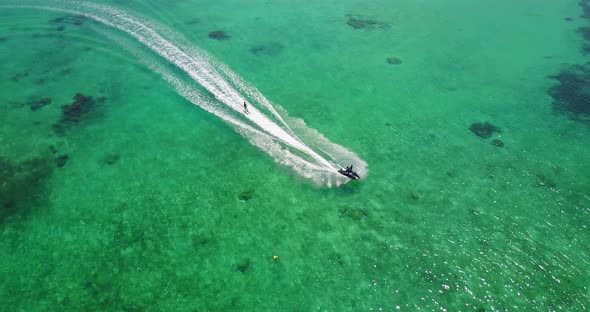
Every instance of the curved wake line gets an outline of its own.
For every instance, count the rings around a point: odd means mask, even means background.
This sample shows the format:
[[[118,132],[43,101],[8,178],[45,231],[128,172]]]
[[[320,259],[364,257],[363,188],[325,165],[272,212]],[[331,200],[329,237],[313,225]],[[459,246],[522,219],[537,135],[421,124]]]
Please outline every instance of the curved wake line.
[[[253,86],[242,79],[223,64],[219,64],[204,52],[191,45],[178,43],[159,34],[168,32],[173,37],[179,37],[166,28],[156,26],[150,21],[145,22],[122,11],[108,6],[78,1],[24,1],[32,4],[19,4],[10,7],[57,11],[84,16],[128,34],[157,54],[183,71],[193,80],[213,95],[219,101],[213,101],[202,95],[200,90],[185,83],[161,66],[148,62],[148,66],[159,73],[186,99],[221,118],[232,126],[252,143],[273,157],[277,162],[290,167],[299,174],[318,183],[330,185],[343,183],[348,180],[335,171],[341,167],[339,160],[346,161],[346,164],[353,164],[362,175],[366,175],[366,163],[353,153],[338,145],[331,142],[316,131],[308,128],[302,120],[287,117],[286,112],[282,111],[283,117],[264,96]],[[277,123],[272,120],[254,105],[249,105],[249,114],[244,115],[253,126],[235,117],[236,113],[242,115],[242,104],[246,97],[263,107],[276,119]],[[308,140],[326,155],[330,156],[331,162],[320,155],[304,142],[300,135],[309,136]],[[284,147],[294,148],[297,154]],[[232,108],[228,113],[227,108]]]

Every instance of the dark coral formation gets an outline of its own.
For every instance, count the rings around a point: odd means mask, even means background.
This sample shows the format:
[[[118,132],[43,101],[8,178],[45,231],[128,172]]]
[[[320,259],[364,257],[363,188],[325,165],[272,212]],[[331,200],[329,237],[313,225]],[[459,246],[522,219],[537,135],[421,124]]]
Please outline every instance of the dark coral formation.
[[[63,25],[63,24],[67,24],[79,26],[83,25],[86,21],[86,17],[82,15],[67,15],[51,20],[50,22]]]
[[[53,128],[55,132],[59,135],[63,135],[68,127],[69,126],[78,124],[85,116],[89,115],[97,104],[106,101],[106,97],[100,97],[95,100],[92,96],[87,96],[78,92],[73,99],[74,100],[71,104],[62,106],[62,115],[58,123],[53,124]]]
[[[23,79],[29,76],[29,71],[25,71],[21,73],[17,73],[11,76],[11,80],[15,82],[18,82]]]
[[[590,125],[590,69],[579,65],[576,65],[556,75],[549,77],[556,80],[560,83],[555,85],[549,89],[547,93],[553,98],[553,106],[556,111],[564,113],[573,119],[579,121],[584,121]]]
[[[50,21],[51,23],[57,25],[56,30],[58,31],[62,31],[66,29],[66,25],[72,25],[79,26],[83,25],[86,21],[87,19],[85,16],[81,15],[67,15],[57,18],[56,18]]]
[[[225,40],[230,38],[225,32],[221,31],[213,31],[208,34],[209,38],[217,40]]]
[[[581,17],[586,19],[590,19],[590,0],[582,0],[577,4],[581,7],[583,11],[583,15]],[[582,34],[586,41],[590,40],[589,37],[590,39],[588,32],[588,27],[582,27],[578,29]],[[590,44],[587,43],[583,45],[582,49],[586,54],[590,54]]]
[[[62,119],[73,122],[78,122],[82,116],[88,113],[91,109],[95,102],[91,96],[86,96],[78,92],[74,97],[74,101],[72,104],[63,106],[62,109]]]
[[[386,59],[387,63],[394,65],[398,65],[402,63],[401,59],[400,59],[397,57],[390,57]]]
[[[539,187],[555,188],[558,186],[557,185],[553,179],[543,174],[537,174],[536,177],[537,177],[537,181],[536,185]]]
[[[348,17],[347,24],[354,29],[374,28],[376,27],[383,28],[387,28],[387,24],[370,19],[361,17],[360,16],[350,15],[350,14],[346,16]]]
[[[590,0],[582,0],[578,3],[581,8],[582,8],[583,12],[582,18],[590,18]]]
[[[554,110],[576,121],[585,123],[590,125],[590,67],[587,65],[574,65],[567,69],[563,70],[556,75],[548,77],[559,82],[550,88],[547,92],[553,99],[553,106]],[[585,53],[590,54],[590,27],[580,27],[578,30],[586,41],[582,48]],[[581,18],[590,19],[590,0],[582,0],[578,2],[583,11]]]
[[[372,20],[366,19],[361,19],[353,17],[349,17],[348,21],[347,22],[348,25],[355,29],[361,29],[366,27],[369,26],[377,25],[379,23],[377,22]]]
[[[38,84],[36,85],[41,85],[46,83],[47,81],[47,79],[45,78],[38,78],[34,80],[33,79],[33,83]]]
[[[55,159],[55,163],[58,168],[65,166],[65,165],[69,159],[69,156],[66,154],[60,156]]]
[[[0,157],[0,224],[6,218],[19,212],[19,208],[23,208],[25,202],[32,199],[36,194],[43,182],[51,173],[52,169],[48,160],[40,158],[36,158],[18,163],[15,163],[7,159]]]
[[[236,270],[242,273],[245,273],[250,269],[251,263],[250,259],[244,259],[237,264],[236,265]]]
[[[35,111],[47,105],[51,104],[52,100],[51,98],[47,97],[42,97],[44,98],[37,99],[33,99],[28,101],[29,106],[32,111]]]
[[[493,139],[495,140],[492,140],[491,144],[497,147],[504,147],[504,145],[503,141],[502,141],[498,139]]]
[[[360,29],[365,27],[366,25],[366,21],[351,17],[350,16],[347,22],[348,25],[355,29]]]
[[[578,30],[582,35],[585,40],[590,40],[590,27],[579,27]]]
[[[120,155],[116,154],[107,154],[103,159],[103,161],[105,164],[110,166],[115,164],[120,158]]]
[[[469,130],[473,132],[476,135],[482,138],[486,139],[490,137],[491,137],[494,132],[501,133],[501,129],[488,122],[484,122],[486,123],[473,123],[469,128]]]
[[[243,201],[246,201],[252,198],[253,194],[253,191],[249,190],[247,191],[245,191],[239,194],[239,199]]]
[[[251,48],[250,51],[253,54],[257,56],[264,56],[262,55],[271,56],[275,56],[279,54],[280,54],[284,47],[281,43],[274,43],[263,44],[257,45]]]

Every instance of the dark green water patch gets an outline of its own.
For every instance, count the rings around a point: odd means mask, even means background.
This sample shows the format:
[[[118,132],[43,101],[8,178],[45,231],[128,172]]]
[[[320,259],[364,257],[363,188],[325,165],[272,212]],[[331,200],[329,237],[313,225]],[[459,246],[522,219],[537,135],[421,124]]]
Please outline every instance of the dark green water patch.
[[[67,129],[71,127],[79,124],[90,118],[92,112],[96,110],[97,104],[101,104],[106,101],[106,97],[100,97],[96,99],[91,96],[87,96],[78,92],[73,99],[74,100],[71,104],[62,106],[62,114],[60,120],[52,126],[56,134],[60,135],[64,135]]]
[[[55,157],[55,161],[56,167],[60,168],[65,166],[69,159],[69,156],[66,154],[62,155],[61,155],[56,158]]]
[[[66,25],[81,26],[85,23],[87,19],[85,16],[79,15],[66,15],[61,17],[60,17],[50,20],[50,23],[56,27],[54,28],[58,31],[62,31],[66,29]]]
[[[115,164],[115,163],[119,161],[120,157],[120,155],[112,153],[107,155],[102,159],[102,161],[103,163],[110,166]]]
[[[70,24],[79,26],[84,24],[86,19],[86,17],[82,15],[64,15],[66,16],[59,17],[51,20],[50,22],[55,23],[66,24]]]
[[[422,196],[421,196],[419,192],[415,191],[411,191],[409,195],[412,200],[416,201],[420,200]]]
[[[242,260],[238,263],[235,266],[236,271],[238,271],[242,273],[245,273],[250,269],[251,265],[251,260],[247,258]]]
[[[30,75],[29,71],[25,71],[27,70],[23,71],[14,74],[9,78],[14,82],[19,82],[23,79],[28,77]]]
[[[28,102],[28,104],[31,110],[34,111],[38,110],[47,105],[51,104],[52,100],[50,97],[45,97],[41,98],[35,99],[30,99]]]
[[[253,196],[254,192],[254,190],[248,190],[240,193],[238,197],[240,201],[246,201],[250,200]]]
[[[401,59],[400,59],[397,57],[388,57],[386,60],[388,64],[397,65],[401,64],[402,63]]]
[[[477,122],[478,123],[473,123],[469,128],[469,130],[479,137],[486,139],[492,136],[494,132],[498,133],[502,133],[501,129],[492,124],[488,122],[481,123]]]
[[[92,108],[95,103],[91,96],[86,96],[80,93],[79,93],[74,96],[74,101],[72,104],[63,106],[62,108],[63,114],[62,118],[67,121],[78,122],[82,116],[86,115]]]
[[[48,149],[52,154],[56,154],[58,151],[58,150],[54,145],[50,145],[49,144]]]
[[[224,31],[213,31],[208,34],[209,38],[216,40],[226,40],[230,38]]]
[[[550,188],[552,189],[557,187],[557,185],[553,178],[545,174],[541,173],[537,174],[536,175],[537,180],[536,182],[536,186],[539,187],[545,187]]]
[[[52,171],[51,163],[48,159],[42,158],[35,158],[20,162],[15,162],[0,156],[0,224],[8,217],[25,211],[28,202],[42,193],[41,191],[44,182],[50,175]]]
[[[553,109],[575,121],[581,122],[590,125],[590,67],[586,64],[579,64],[563,70],[556,75],[549,76],[549,78],[559,81],[558,83],[550,88],[547,92],[553,99]],[[583,46],[583,50],[586,54],[590,54],[590,27],[584,26],[578,28],[578,31],[586,42]],[[583,12],[582,18],[590,19],[590,0],[582,0],[577,4],[582,8]]]
[[[491,144],[497,147],[504,147],[504,142],[498,139],[493,139],[495,140],[492,140]]]
[[[281,53],[284,48],[283,44],[273,42],[271,43],[261,44],[253,46],[250,50],[251,53],[257,56],[275,56]]]
[[[590,18],[590,0],[582,0],[578,3],[581,8],[582,8],[583,12],[582,18]]]
[[[385,23],[368,18],[357,15],[351,14],[347,14],[348,21],[345,23],[354,29],[365,29],[384,28],[388,28],[389,26]]]
[[[556,75],[549,77],[560,82],[550,88],[547,93],[553,98],[553,107],[556,111],[565,115],[575,120],[590,124],[590,69],[581,65],[575,65],[563,71]]]

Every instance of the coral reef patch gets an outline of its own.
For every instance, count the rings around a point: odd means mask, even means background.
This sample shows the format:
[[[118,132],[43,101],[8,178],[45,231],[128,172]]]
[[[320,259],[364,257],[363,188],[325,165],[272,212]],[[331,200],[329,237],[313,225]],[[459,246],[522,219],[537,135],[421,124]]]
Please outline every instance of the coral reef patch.
[[[249,191],[244,191],[239,194],[239,200],[243,201],[247,201],[251,199],[253,195],[253,191],[251,190],[247,190]]]
[[[397,57],[388,57],[386,60],[388,64],[397,65],[401,64],[402,63],[401,59],[400,59]]]
[[[550,177],[544,174],[540,173],[538,174],[536,174],[536,180],[537,178],[536,185],[538,187],[544,187],[552,189],[556,188],[557,186],[556,182]]]
[[[586,19],[590,18],[590,0],[582,0],[578,2],[578,5],[582,8],[583,12],[582,18],[586,18]]]
[[[67,24],[79,26],[83,25],[86,21],[86,17],[82,15],[64,15],[64,16],[53,19],[50,21],[51,23],[62,24]]]
[[[34,111],[38,110],[47,105],[51,104],[52,100],[51,98],[47,97],[42,97],[44,98],[36,99],[32,99],[28,101],[28,103],[30,107],[31,110]]]
[[[503,141],[502,141],[498,139],[493,139],[495,140],[492,140],[491,144],[497,147],[504,147],[504,145]]]
[[[100,97],[95,100],[92,96],[88,96],[81,93],[78,93],[74,96],[72,104],[62,106],[62,114],[60,120],[52,125],[53,128],[57,135],[61,135],[65,134],[66,129],[70,126],[78,124],[87,116],[92,112],[97,104],[103,103],[107,99],[104,97]]]
[[[557,111],[563,113],[571,118],[575,120],[584,122],[590,125],[590,69],[581,65],[575,65],[555,75],[548,77],[560,82],[552,87],[546,92],[553,98],[553,108]]]
[[[226,40],[230,38],[224,31],[213,31],[208,34],[209,38],[217,40]]]
[[[34,198],[38,195],[42,185],[46,178],[50,176],[52,168],[49,160],[44,158],[35,158],[20,162],[14,162],[6,158],[0,157],[0,225],[7,218],[20,212],[26,207],[26,202]]]
[[[110,166],[115,164],[115,163],[119,161],[120,157],[120,155],[116,154],[107,154],[103,159],[103,163]]]
[[[486,139],[490,137],[491,137],[494,132],[498,133],[502,133],[501,129],[488,122],[482,123],[477,122],[479,123],[473,123],[469,128],[469,130],[479,137]]]
[[[66,154],[60,156],[55,159],[55,163],[58,168],[65,166],[65,165],[69,159],[69,156]]]
[[[78,122],[82,116],[88,113],[91,109],[94,104],[94,99],[90,96],[86,96],[78,92],[74,97],[74,101],[72,104],[63,106],[62,109],[63,114],[62,117],[63,120],[74,122]]]
[[[558,83],[554,85],[547,90],[547,94],[551,96],[553,100],[552,105],[555,111],[575,121],[590,125],[590,67],[587,63],[574,65],[562,70],[558,74],[546,76],[549,78],[557,81]],[[584,26],[578,28],[578,32],[582,35],[585,43],[582,47],[582,51],[587,54],[590,54],[590,27]],[[583,14],[580,16],[585,19],[590,19],[590,0],[582,0],[577,3],[582,8]]]
[[[365,29],[382,28],[386,28],[390,27],[386,24],[372,19],[359,16],[358,15],[348,14],[347,17],[348,18],[346,23],[351,27],[354,29]]]
[[[236,264],[236,271],[238,271],[242,273],[246,273],[250,268],[251,264],[251,260],[249,259],[243,259],[243,260]]]
[[[59,31],[63,31],[66,29],[66,25],[82,26],[86,21],[87,19],[85,16],[81,15],[66,15],[61,17],[60,17],[50,20],[50,23],[56,26],[55,30]]]
[[[585,40],[590,40],[590,27],[579,27],[578,30],[578,32],[580,32]]]

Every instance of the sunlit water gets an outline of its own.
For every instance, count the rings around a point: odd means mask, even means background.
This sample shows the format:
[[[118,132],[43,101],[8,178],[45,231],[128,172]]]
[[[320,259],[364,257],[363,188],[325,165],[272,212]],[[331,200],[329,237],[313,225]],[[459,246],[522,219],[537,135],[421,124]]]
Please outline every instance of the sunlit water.
[[[590,270],[590,232],[589,103],[584,91],[590,80],[585,74],[586,53],[584,5],[551,1],[497,2],[351,2],[321,1],[314,4],[188,0],[130,2],[0,1],[0,251],[0,310],[49,311],[57,310],[292,311],[446,310],[451,311],[581,311],[588,309]],[[364,179],[347,183],[334,169],[353,162]],[[251,116],[242,114],[241,99],[251,102]]]

